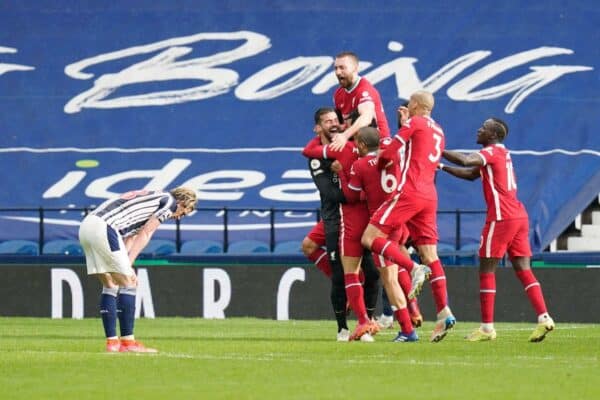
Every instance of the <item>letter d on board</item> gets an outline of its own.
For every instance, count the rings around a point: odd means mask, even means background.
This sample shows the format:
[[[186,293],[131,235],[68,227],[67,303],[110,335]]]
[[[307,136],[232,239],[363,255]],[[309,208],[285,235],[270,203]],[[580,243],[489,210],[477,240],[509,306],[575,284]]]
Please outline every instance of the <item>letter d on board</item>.
[[[225,310],[229,304],[231,299],[231,281],[226,271],[222,269],[217,269],[207,268],[203,270],[203,317],[206,318],[225,319]],[[219,284],[219,299],[215,298],[216,284]]]
[[[58,269],[51,269],[51,317],[57,319],[63,318],[63,287],[62,283],[66,282],[71,292],[72,306],[72,312],[71,314],[73,319],[82,319],[84,315],[84,307],[83,292],[80,280],[75,272],[69,269]]]

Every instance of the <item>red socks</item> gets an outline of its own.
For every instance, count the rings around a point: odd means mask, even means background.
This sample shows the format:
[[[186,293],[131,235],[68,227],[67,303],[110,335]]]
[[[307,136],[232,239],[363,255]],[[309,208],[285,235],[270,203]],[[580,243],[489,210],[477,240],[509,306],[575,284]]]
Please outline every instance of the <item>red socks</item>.
[[[547,312],[544,297],[539,283],[535,277],[532,269],[525,270],[515,271],[517,276],[521,282],[528,297],[537,315],[539,315]]]
[[[480,300],[481,322],[484,323],[494,323],[494,311],[496,288],[495,273],[480,273]]]
[[[447,298],[446,277],[439,259],[428,265],[432,271],[429,280],[433,294],[434,301],[436,305],[437,314],[438,313],[447,306]]]
[[[308,259],[315,264],[317,268],[323,272],[328,278],[331,278],[332,274],[331,266],[325,250],[321,248],[317,248],[315,251],[308,256]]]
[[[394,311],[394,315],[396,319],[399,323],[401,327],[401,332],[405,334],[409,335],[414,331],[411,319],[409,313],[408,308],[402,308]]]
[[[411,277],[407,270],[405,268],[399,267],[398,274],[398,281],[401,288],[405,295],[409,293],[411,289],[412,282],[411,281]],[[408,304],[415,303],[416,303],[417,299],[413,298],[414,299],[407,299]]]
[[[364,293],[363,288],[359,280],[358,274],[344,274],[346,296],[351,308],[357,317],[359,324],[364,324],[369,322],[364,301]]]

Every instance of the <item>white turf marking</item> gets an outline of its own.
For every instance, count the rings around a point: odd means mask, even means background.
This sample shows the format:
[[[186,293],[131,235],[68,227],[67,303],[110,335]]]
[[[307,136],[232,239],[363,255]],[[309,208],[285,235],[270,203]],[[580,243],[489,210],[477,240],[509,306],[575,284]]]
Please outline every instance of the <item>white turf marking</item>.
[[[267,353],[262,356],[250,356],[246,354],[235,354],[215,355],[162,352],[156,353],[122,353],[55,351],[44,351],[28,350],[19,353],[38,355],[93,355],[117,357],[127,357],[131,356],[176,359],[223,361],[278,362],[287,362],[323,365],[324,359],[307,359],[295,358],[293,354],[287,353]],[[494,368],[498,366],[498,360],[487,362],[478,359],[474,361],[459,360],[439,361],[432,361],[391,357],[387,352],[379,355],[366,355],[359,358],[344,358],[343,363],[362,364],[381,364],[421,366],[450,367],[454,366],[475,367],[487,367]],[[551,356],[536,357],[528,356],[516,356],[515,359],[524,362],[501,363],[510,367],[518,367],[539,368],[537,363],[526,364],[526,362],[550,362],[554,365],[564,365],[572,369],[589,368],[581,362],[598,363],[598,357],[578,358],[579,364],[574,366],[571,359],[562,359]],[[393,344],[397,346],[408,346],[405,344]],[[332,362],[338,362],[338,359],[331,359]]]

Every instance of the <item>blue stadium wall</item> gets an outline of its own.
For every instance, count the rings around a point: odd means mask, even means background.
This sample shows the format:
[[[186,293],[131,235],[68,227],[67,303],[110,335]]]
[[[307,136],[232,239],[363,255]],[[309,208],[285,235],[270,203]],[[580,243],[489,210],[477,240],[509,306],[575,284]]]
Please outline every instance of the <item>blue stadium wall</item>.
[[[311,7],[300,2],[178,1],[131,1],[108,4],[58,0],[51,2],[11,2],[0,6],[0,180],[0,207],[83,207],[96,204],[115,193],[142,187],[162,189],[184,184],[198,190],[203,207],[316,208],[319,200],[299,151],[312,136],[312,114],[319,106],[330,105],[336,82],[332,72],[333,55],[345,49],[360,55],[362,72],[380,90],[391,126],[395,125],[395,108],[415,90],[424,88],[436,93],[434,116],[445,129],[448,149],[476,150],[475,131],[489,115],[505,119],[512,129],[505,144],[512,149],[520,196],[530,213],[533,250],[543,250],[593,198],[600,188],[599,89],[600,7],[596,1],[475,2],[466,0],[415,3],[397,2],[321,1]],[[439,175],[440,209],[484,209],[480,185]],[[0,214],[0,240],[38,237],[37,215],[17,211]],[[232,238],[267,238],[269,216],[260,212],[231,215]],[[315,221],[314,213],[290,212],[277,216],[278,240],[300,239]],[[221,216],[200,212],[184,224],[183,240],[220,236]],[[75,237],[79,214],[60,211],[46,217],[46,239]],[[481,216],[463,221],[463,241],[478,241]],[[454,218],[440,218],[441,240],[453,242]],[[166,226],[157,236],[172,237],[172,226]]]

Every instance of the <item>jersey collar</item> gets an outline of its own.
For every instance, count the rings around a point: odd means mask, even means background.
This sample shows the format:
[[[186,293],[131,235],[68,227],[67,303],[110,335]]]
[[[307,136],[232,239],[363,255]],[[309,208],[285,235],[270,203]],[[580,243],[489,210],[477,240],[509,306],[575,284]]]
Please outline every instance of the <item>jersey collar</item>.
[[[361,76],[358,76],[358,78],[355,83],[354,83],[350,89],[348,89],[344,88],[344,89],[347,93],[351,93],[358,85],[360,82],[362,78]]]

